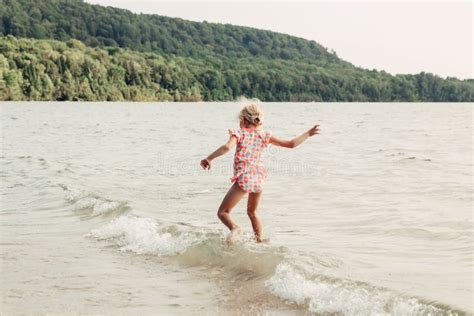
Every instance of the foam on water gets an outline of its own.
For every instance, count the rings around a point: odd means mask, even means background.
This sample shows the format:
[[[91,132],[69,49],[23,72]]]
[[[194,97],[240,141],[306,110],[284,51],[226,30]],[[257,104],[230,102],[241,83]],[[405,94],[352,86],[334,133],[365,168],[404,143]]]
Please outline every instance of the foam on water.
[[[117,201],[111,201],[97,200],[95,204],[93,206],[93,215],[98,215],[108,213],[108,212],[116,210],[118,208],[123,205],[123,204]]]
[[[152,218],[134,216],[129,214],[120,216],[85,235],[88,237],[110,242],[124,252],[171,257],[187,265],[211,269],[219,279],[223,277],[235,286],[247,286],[244,282],[260,282],[262,289],[288,303],[297,304],[300,308],[318,314],[365,315],[458,315],[448,308],[436,306],[413,297],[407,297],[395,292],[368,284],[309,273],[292,254],[287,248],[254,243],[250,234],[242,235],[231,251],[226,248],[225,237],[221,230],[216,231],[184,225],[164,225]],[[120,208],[124,203],[109,200],[88,192],[71,189],[65,185],[61,185],[65,192],[65,197],[72,205],[74,210],[90,210],[92,216],[110,213]],[[311,258],[311,266],[317,265],[326,258]]]
[[[117,210],[123,209],[127,206],[125,202],[114,201],[103,198],[96,195],[95,194],[80,190],[74,190],[63,184],[58,185],[64,190],[65,194],[65,199],[70,202],[73,206],[73,210],[83,210],[87,209],[91,211],[90,215],[95,216],[110,213]]]
[[[127,215],[118,218],[106,225],[87,234],[88,237],[94,237],[100,240],[115,240],[122,251],[130,251],[139,254],[149,254],[162,255],[166,256],[179,254],[188,248],[192,244],[197,240],[191,235],[186,233],[182,233],[176,236],[166,232],[160,234],[158,222],[150,218],[143,218]]]
[[[309,311],[320,314],[333,313],[347,315],[457,315],[457,314],[428,304],[424,304],[415,298],[406,298],[386,290],[345,280],[328,280],[327,278],[317,277],[310,280],[306,278],[288,263],[281,263],[276,269],[275,274],[265,282],[266,287],[274,294],[288,302],[306,306]]]
[[[173,256],[177,260],[191,266],[208,267],[221,278],[225,277],[229,284],[243,286],[247,282],[252,280],[264,283],[263,289],[286,302],[299,305],[299,307],[318,314],[365,315],[457,315],[455,312],[423,302],[417,298],[407,297],[392,291],[367,284],[348,280],[331,278],[323,275],[312,275],[299,266],[294,265],[295,258],[287,248],[249,242],[247,235],[240,239],[229,252],[225,245],[225,234],[186,227],[160,225],[155,219],[124,215],[109,223],[90,232],[87,237],[110,241],[124,251],[140,254],[150,254],[160,256]]]
[[[85,197],[87,197],[88,193],[84,191],[80,190],[74,190],[68,187],[67,185],[63,184],[58,184],[58,186],[62,188],[64,191],[66,201],[67,200],[71,202],[75,202]]]
[[[188,265],[206,267],[225,267],[226,271],[238,276],[245,272],[248,277],[258,277],[271,275],[277,265],[281,262],[286,251],[285,247],[274,247],[266,245],[258,245],[253,242],[249,242],[250,236],[244,234],[230,252],[227,248],[225,241],[225,235],[221,232],[196,228],[183,227],[174,225],[167,226],[159,224],[155,219],[139,217],[131,215],[124,215],[90,232],[85,236],[103,240],[107,240],[111,242],[122,250],[140,254],[148,254],[160,256],[176,256],[178,260]]]

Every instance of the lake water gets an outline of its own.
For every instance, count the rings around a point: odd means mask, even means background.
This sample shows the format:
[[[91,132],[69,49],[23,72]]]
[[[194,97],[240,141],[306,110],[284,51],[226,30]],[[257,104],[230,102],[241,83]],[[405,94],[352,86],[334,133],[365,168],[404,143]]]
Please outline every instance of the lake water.
[[[340,315],[461,315],[473,313],[473,135],[473,104],[372,104],[262,103],[266,114],[264,127],[279,137],[290,138],[302,133],[314,123],[321,124],[321,133],[294,150],[270,147],[264,155],[269,174],[260,208],[267,243],[257,244],[251,241],[251,229],[243,200],[232,213],[245,232],[232,250],[227,250],[224,241],[227,232],[216,216],[218,206],[231,184],[232,152],[216,160],[210,172],[199,169],[199,161],[228,139],[227,129],[237,127],[240,103],[1,103],[1,310],[4,315],[41,314],[235,314],[305,315],[310,313]]]

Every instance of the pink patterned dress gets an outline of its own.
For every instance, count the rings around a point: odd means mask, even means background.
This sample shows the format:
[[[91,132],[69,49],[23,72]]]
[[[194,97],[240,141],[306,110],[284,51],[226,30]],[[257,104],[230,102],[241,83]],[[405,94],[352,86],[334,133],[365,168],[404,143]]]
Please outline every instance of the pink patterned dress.
[[[267,171],[260,159],[261,157],[261,153],[268,145],[271,137],[271,133],[267,131],[263,131],[253,128],[240,128],[236,130],[229,129],[229,134],[236,137],[237,141],[236,149],[234,157],[233,176],[231,180],[234,184],[236,181],[241,189],[248,193],[256,193],[260,192],[267,176]]]

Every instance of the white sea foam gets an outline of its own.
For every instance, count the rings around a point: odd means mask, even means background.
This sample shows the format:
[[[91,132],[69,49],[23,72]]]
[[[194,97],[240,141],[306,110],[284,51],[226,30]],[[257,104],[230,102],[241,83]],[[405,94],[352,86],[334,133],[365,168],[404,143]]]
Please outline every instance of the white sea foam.
[[[86,196],[78,200],[74,204],[74,209],[77,210],[88,209],[92,209],[92,215],[99,215],[107,213],[115,210],[124,204],[117,201],[111,201],[95,197]]]
[[[98,215],[107,213],[116,209],[122,205],[122,203],[115,201],[111,201],[99,200],[94,204],[93,209],[93,213],[94,215]]]
[[[218,267],[224,267],[229,275],[240,276],[244,273],[248,276],[270,276],[281,261],[286,251],[284,247],[274,247],[262,244],[257,244],[244,234],[233,247],[232,251],[228,251],[225,241],[225,233],[209,230],[202,230],[195,228],[191,230],[174,225],[168,226],[160,225],[155,219],[128,215],[124,215],[91,232],[85,236],[103,240],[109,240],[123,251],[128,251],[138,254],[149,254],[161,256],[171,256],[180,255],[179,260],[184,263],[195,266]]]
[[[74,204],[74,209],[77,210],[88,208],[93,208],[94,206],[98,201],[98,199],[93,197],[87,197],[87,196],[77,200]]]
[[[265,283],[266,289],[286,302],[299,304],[315,314],[360,315],[455,315],[457,314],[423,302],[416,298],[404,297],[395,292],[354,281],[335,279],[319,276],[308,278],[304,271],[300,271],[286,261],[285,256],[292,256],[285,250],[267,245],[260,245],[243,240],[236,244],[233,251],[226,251],[222,237],[213,232],[189,231],[182,231],[176,226],[161,226],[155,219],[124,215],[101,227],[90,232],[87,236],[101,240],[108,240],[119,247],[121,251],[127,251],[139,254],[150,254],[160,256],[173,256],[178,255],[182,262],[192,265],[225,268],[225,274],[232,282],[246,280],[257,279],[262,276],[269,278]]]
[[[265,284],[270,291],[285,301],[302,305],[307,306],[309,311],[319,314],[333,313],[345,315],[457,315],[431,305],[425,304],[414,298],[405,298],[387,290],[366,286],[349,281],[339,280],[330,281],[320,278],[316,278],[313,280],[308,280],[303,274],[298,272],[289,263],[280,263],[276,269],[275,273]]]
[[[108,200],[94,195],[94,194],[81,190],[76,190],[72,189],[65,185],[60,184],[60,188],[61,186],[65,192],[65,199],[73,204],[73,209],[75,210],[92,209],[92,215],[99,215],[107,213],[115,210],[125,204],[121,202]]]
[[[75,202],[83,198],[88,196],[88,193],[84,191],[80,190],[74,190],[63,184],[59,184],[60,187],[64,190],[65,194],[65,199],[71,202]]]
[[[184,251],[198,239],[188,233],[184,232],[173,235],[167,232],[160,232],[158,223],[154,220],[150,218],[143,218],[127,215],[118,218],[106,225],[91,232],[87,236],[96,238],[100,240],[114,239],[122,251],[130,251],[139,254],[152,254],[165,256],[178,254]]]

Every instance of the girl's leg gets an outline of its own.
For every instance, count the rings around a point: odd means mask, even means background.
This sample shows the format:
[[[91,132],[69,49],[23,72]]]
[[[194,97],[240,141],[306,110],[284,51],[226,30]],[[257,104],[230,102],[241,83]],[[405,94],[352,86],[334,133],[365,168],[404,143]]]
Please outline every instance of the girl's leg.
[[[250,193],[249,195],[247,207],[247,213],[251,221],[256,240],[258,243],[262,242],[262,225],[260,220],[257,214],[258,204],[259,206],[260,199],[262,192],[258,192],[260,193]]]
[[[222,202],[220,206],[217,214],[219,218],[223,223],[225,225],[232,231],[238,227],[232,219],[230,213],[235,206],[242,198],[245,194],[245,191],[242,190],[236,181],[229,190]]]

